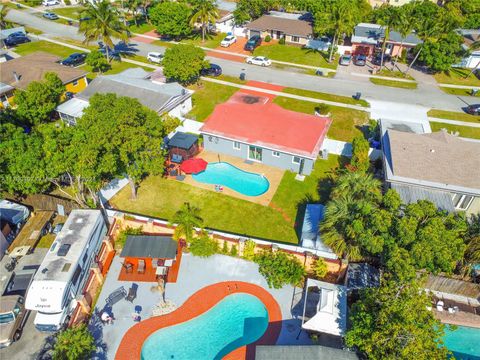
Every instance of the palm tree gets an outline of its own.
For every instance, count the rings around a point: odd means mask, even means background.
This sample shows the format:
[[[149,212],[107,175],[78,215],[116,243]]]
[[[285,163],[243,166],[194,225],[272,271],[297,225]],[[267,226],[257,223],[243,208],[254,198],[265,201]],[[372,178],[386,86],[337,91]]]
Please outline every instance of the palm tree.
[[[140,0],[127,0],[127,8],[132,14],[134,18],[135,25],[138,26],[137,17],[137,10],[140,4]]]
[[[382,70],[384,63],[384,56],[386,49],[386,44],[388,40],[390,35],[390,31],[392,27],[397,21],[397,15],[398,11],[397,8],[386,4],[382,5],[378,11],[380,11],[379,16],[377,19],[377,23],[383,26],[384,33],[383,36],[381,59],[380,66],[380,70]]]
[[[9,27],[10,25],[10,24],[6,19],[6,17],[10,9],[10,8],[4,5],[3,4],[0,8],[0,27],[1,29],[5,29]]]
[[[367,174],[359,172],[345,172],[340,175],[335,182],[335,185],[331,193],[331,198],[334,199],[345,198],[347,195],[356,200],[364,199],[370,201],[378,202],[382,199],[381,187],[381,183],[370,174]]]
[[[401,35],[402,40],[401,40],[399,52],[396,54],[394,63],[396,64],[399,56],[403,50],[404,39],[413,31],[414,25],[411,19],[412,17],[412,7],[407,5],[408,6],[402,6],[398,8],[397,15],[393,25],[394,29]]]
[[[194,12],[190,21],[190,23],[192,26],[196,23],[201,23],[202,31],[202,42],[205,42],[205,38],[207,27],[209,22],[215,22],[215,20],[219,18],[219,14],[217,9],[215,0],[195,0],[193,3]]]
[[[92,41],[102,41],[105,45],[107,59],[110,61],[109,53],[109,49],[114,47],[113,39],[117,38],[125,42],[128,38],[126,25],[120,20],[118,10],[112,6],[110,2],[106,0],[94,4],[89,2],[84,13],[87,20],[80,22],[79,33],[83,33],[85,37],[84,43],[88,43]]]
[[[203,220],[200,216],[200,209],[192,206],[187,202],[182,205],[182,207],[175,213],[170,222],[172,224],[176,224],[174,236],[177,240],[182,237],[185,237],[185,240],[190,243],[194,233],[195,227],[202,227],[203,223]]]

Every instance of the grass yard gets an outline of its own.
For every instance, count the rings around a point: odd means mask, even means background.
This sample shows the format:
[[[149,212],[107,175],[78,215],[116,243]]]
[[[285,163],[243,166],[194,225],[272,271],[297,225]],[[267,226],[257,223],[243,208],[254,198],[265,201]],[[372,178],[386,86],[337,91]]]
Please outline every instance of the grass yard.
[[[399,71],[393,71],[385,68],[378,72],[377,71],[376,75],[381,76],[396,78],[411,80],[415,80],[413,77],[408,74],[406,76],[403,72]]]
[[[430,127],[431,125],[432,132],[438,131],[442,129],[446,129],[450,132],[459,132],[459,136],[462,137],[469,138],[480,139],[480,128],[476,128],[467,126],[461,126],[435,122],[430,122]]]
[[[293,46],[276,44],[272,45],[267,45],[256,48],[253,54],[256,56],[258,55],[265,56],[273,60],[288,62],[293,63],[333,69],[337,69],[337,61],[333,61],[332,63],[328,63],[327,59],[320,53],[312,50]]]
[[[342,96],[312,91],[294,88],[287,88],[282,91],[287,93],[292,94],[324,100],[343,103],[348,104],[361,106],[365,107],[369,107],[369,103],[364,100],[356,100],[351,97]]]
[[[25,55],[33,53],[39,51],[45,52],[56,55],[60,57],[64,58],[77,51],[79,51],[70,48],[52,43],[44,40],[34,41],[27,43],[21,44],[16,47],[14,51],[20,55]]]
[[[80,6],[78,7],[71,7],[57,8],[53,10],[53,12],[60,16],[68,17],[69,18],[74,20],[78,20],[79,19],[81,14],[86,8]]]
[[[332,139],[343,141],[350,142],[356,137],[363,134],[361,128],[368,123],[369,117],[367,112],[339,107],[331,106],[331,117],[333,121],[328,132],[327,136]],[[292,99],[278,96],[274,100],[275,103],[289,110],[310,114],[314,114],[315,108],[318,104],[306,101]]]
[[[416,89],[417,87],[417,83],[409,82],[404,82],[392,80],[388,80],[375,78],[371,78],[368,80],[374,84],[384,86],[400,88],[407,89]]]
[[[146,70],[147,71],[151,72],[152,70],[151,68],[138,66],[138,65],[125,62],[112,61],[110,64],[111,65],[111,69],[103,73],[102,75],[111,75],[119,73],[127,69],[132,68],[136,68],[140,67]],[[93,72],[91,67],[85,64],[80,67],[81,68],[88,72],[87,78],[91,81],[95,78],[101,74]],[[128,94],[124,95],[128,96]]]
[[[219,33],[214,35],[210,34],[206,34],[208,35],[205,37],[205,42],[202,42],[202,37],[200,33],[193,34],[190,38],[181,40],[181,43],[190,44],[201,47],[212,48],[216,48],[220,46],[220,42],[225,38],[226,34],[224,33]]]
[[[226,101],[239,89],[235,87],[218,84],[205,81],[200,81],[199,84],[194,84],[188,88],[195,91],[192,97],[193,109],[186,116],[194,120],[203,122],[214,110],[215,106]]]
[[[241,80],[237,77],[226,75],[222,74],[222,75],[215,77],[216,79],[233,83],[243,85],[247,83],[247,81],[245,80]]]
[[[158,46],[161,46],[167,48],[174,47],[172,46],[176,45],[175,43],[166,41],[158,40],[154,40],[151,44]]]
[[[480,80],[473,74],[465,78],[471,71],[470,69],[452,68],[448,73],[444,72],[438,73],[434,75],[435,78],[438,83],[452,84],[470,86],[480,86]]]
[[[135,25],[135,24],[133,20],[129,22],[132,24],[129,27],[129,31],[132,33],[144,34],[145,33],[151,31],[155,29],[155,26],[151,24],[149,24],[145,22],[138,21],[138,25]]]
[[[464,96],[472,96],[471,89],[463,89],[444,87],[440,87],[440,89],[446,93],[453,95]],[[477,92],[475,96],[478,97],[480,97],[480,91],[478,92]]]
[[[340,157],[330,155],[328,161],[318,160],[313,173],[303,182],[294,181],[294,173],[286,172],[274,197],[272,206],[264,206],[211,191],[205,190],[176,181],[154,176],[149,177],[142,182],[138,191],[138,197],[135,201],[130,200],[130,190],[127,186],[115,196],[110,202],[113,207],[122,210],[167,219],[171,218],[185,201],[201,209],[201,213],[205,226],[213,229],[236,233],[245,236],[257,237],[289,243],[297,243],[298,239],[294,226],[297,222],[297,209],[307,202],[325,200],[330,187],[328,180],[328,175],[332,169],[338,166]],[[322,197],[318,192],[319,187]]]
[[[478,123],[480,122],[480,116],[476,116],[460,112],[447,111],[441,110],[432,109],[428,111],[427,115],[431,117],[435,117],[437,118],[453,120]]]
[[[24,26],[25,30],[28,34],[33,34],[38,35],[43,34],[43,31],[29,26]]]

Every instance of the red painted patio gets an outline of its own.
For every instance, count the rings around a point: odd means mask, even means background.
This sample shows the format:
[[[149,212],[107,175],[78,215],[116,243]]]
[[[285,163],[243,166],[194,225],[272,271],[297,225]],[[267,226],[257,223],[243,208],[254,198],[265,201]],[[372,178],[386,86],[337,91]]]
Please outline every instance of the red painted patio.
[[[238,282],[230,281],[214,284],[206,287],[200,290],[187,299],[183,305],[171,313],[161,316],[149,318],[132,327],[127,331],[122,340],[115,356],[115,360],[137,360],[141,359],[141,351],[143,344],[149,336],[157,330],[184,322],[196,317],[207,311],[214,306],[225,297],[234,293],[245,293],[253,295],[260,299],[266,307],[269,315],[269,324],[265,333],[257,342],[237,349],[231,353],[224,357],[224,359],[232,360],[243,359],[254,359],[256,345],[274,345],[280,333],[282,317],[279,306],[271,294],[259,286],[244,282]]]

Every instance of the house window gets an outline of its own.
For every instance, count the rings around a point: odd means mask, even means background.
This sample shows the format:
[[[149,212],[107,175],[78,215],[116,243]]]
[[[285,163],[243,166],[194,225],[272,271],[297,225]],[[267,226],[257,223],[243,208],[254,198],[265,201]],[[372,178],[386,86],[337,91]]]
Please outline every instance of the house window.
[[[292,42],[299,42],[300,40],[301,39],[297,36],[292,36],[291,39]]]
[[[262,161],[262,148],[251,146],[249,147],[248,159],[260,162]]]
[[[73,86],[77,86],[78,84],[78,80],[74,80],[72,83]]]
[[[272,154],[274,157],[280,157],[280,152],[276,151],[273,151]]]
[[[295,164],[300,164],[301,160],[301,158],[297,156],[295,156],[292,158],[292,162]]]
[[[469,206],[473,200],[473,196],[466,195],[460,194],[454,194],[453,197],[453,204],[456,210],[466,210]]]
[[[235,142],[237,141],[233,142],[233,147],[235,150],[239,150],[241,149],[241,145],[240,142]]]

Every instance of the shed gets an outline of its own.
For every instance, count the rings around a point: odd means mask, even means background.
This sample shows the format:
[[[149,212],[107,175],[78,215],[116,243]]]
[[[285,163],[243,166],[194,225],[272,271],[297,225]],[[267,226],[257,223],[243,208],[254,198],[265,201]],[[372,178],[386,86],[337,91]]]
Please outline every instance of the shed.
[[[301,236],[301,247],[308,248],[323,251],[330,254],[333,254],[333,251],[322,242],[319,232],[319,223],[323,220],[324,216],[324,205],[320,204],[307,204],[306,206],[304,219],[302,227]]]
[[[345,286],[347,287],[347,291],[358,290],[365,289],[363,288],[378,287],[380,284],[380,271],[376,268],[366,263],[349,263],[345,279]]]
[[[182,132],[176,132],[173,137],[169,140],[167,145],[169,150],[169,157],[172,161],[175,156],[181,158],[180,161],[174,161],[179,162],[192,158],[199,152],[198,140],[198,136]]]

